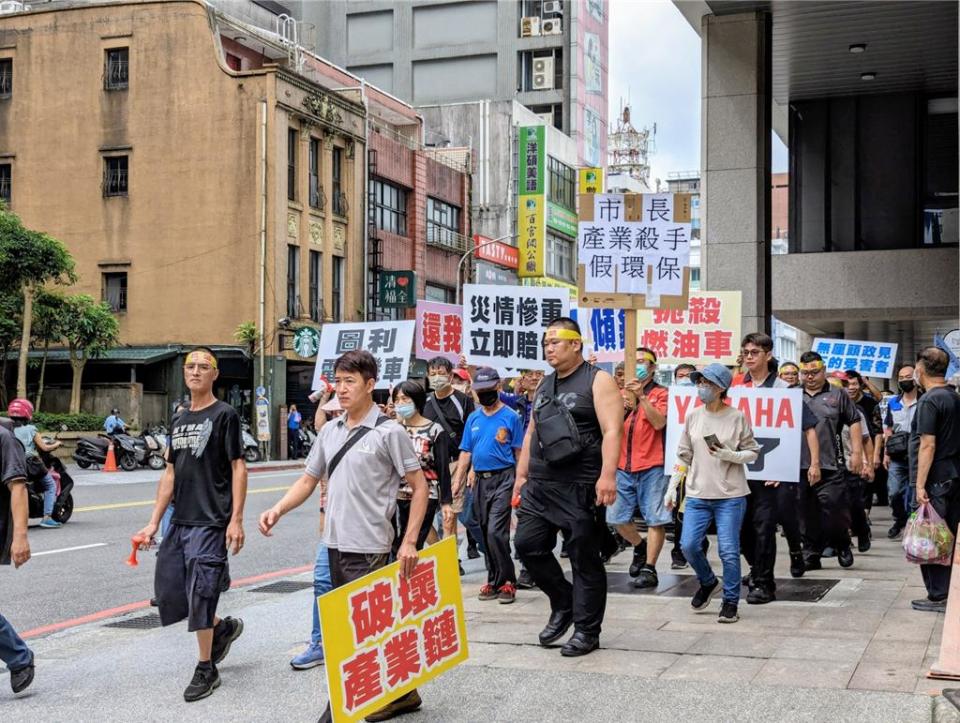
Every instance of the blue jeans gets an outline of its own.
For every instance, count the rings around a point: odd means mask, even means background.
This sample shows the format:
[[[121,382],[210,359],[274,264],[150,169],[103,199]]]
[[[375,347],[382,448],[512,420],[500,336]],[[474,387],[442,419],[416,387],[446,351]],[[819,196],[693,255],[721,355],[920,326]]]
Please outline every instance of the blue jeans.
[[[889,466],[887,483],[889,502],[896,524],[904,526],[915,503],[915,487],[910,483],[909,474],[909,468],[906,462],[891,460]]]
[[[161,520],[160,527],[160,533],[161,537],[166,536],[167,531],[170,526],[173,514],[174,514],[174,507],[172,503],[168,504],[167,508]]]
[[[314,591],[312,608],[313,612],[313,625],[311,639],[311,645],[318,646],[322,644],[322,636],[317,598],[333,589],[331,578],[328,552],[325,544],[319,543],[317,551],[314,572]]]
[[[483,540],[483,536],[474,506],[474,488],[467,487],[464,493],[464,502],[463,509],[458,516],[459,521],[470,533],[477,544],[478,551],[482,554],[487,554]]]
[[[13,671],[22,669],[31,663],[32,655],[30,650],[14,629],[7,619],[0,615],[0,658],[7,666],[9,670]]]
[[[44,517],[49,517],[53,511],[56,499],[56,482],[49,472],[43,477],[43,485],[44,489],[43,498],[43,513]]]
[[[695,572],[701,585],[711,585],[717,580],[703,550],[702,544],[712,520],[716,523],[719,553],[722,564],[723,586],[723,601],[735,604],[739,603],[741,584],[740,544],[740,532],[747,505],[746,497],[719,499],[701,499],[687,496],[683,520],[681,546],[685,557]]]

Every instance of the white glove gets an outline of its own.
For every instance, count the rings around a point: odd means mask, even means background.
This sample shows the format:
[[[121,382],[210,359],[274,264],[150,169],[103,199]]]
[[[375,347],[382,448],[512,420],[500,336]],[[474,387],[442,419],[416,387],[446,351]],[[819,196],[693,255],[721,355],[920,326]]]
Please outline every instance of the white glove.
[[[745,464],[753,461],[756,456],[754,452],[738,452],[724,447],[711,450],[711,454],[722,461],[734,464]]]
[[[679,463],[674,467],[674,471],[668,483],[667,490],[664,497],[664,506],[671,511],[677,502],[678,490],[679,486],[685,478],[687,471],[687,466]]]

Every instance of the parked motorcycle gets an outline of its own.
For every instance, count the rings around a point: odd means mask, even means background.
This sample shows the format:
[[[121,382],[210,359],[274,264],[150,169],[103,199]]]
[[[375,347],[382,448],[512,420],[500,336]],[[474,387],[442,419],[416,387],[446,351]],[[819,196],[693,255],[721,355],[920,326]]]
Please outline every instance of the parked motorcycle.
[[[138,457],[146,461],[145,442],[139,451],[136,438],[126,434],[116,434],[112,435],[100,434],[96,437],[81,437],[78,441],[73,457],[76,462],[81,469],[86,469],[94,465],[102,467],[105,463],[109,446],[112,440],[117,463],[124,471],[135,471],[140,463]]]
[[[164,458],[164,447],[156,440],[155,436],[144,431],[138,437],[134,437],[135,446],[137,451],[137,458],[138,464],[148,467],[153,470],[162,470],[165,466],[166,462]]]
[[[255,437],[252,435],[249,423],[243,421],[242,426],[242,439],[244,451],[243,454],[246,462],[251,463],[259,461],[261,457],[260,452],[259,445]]]

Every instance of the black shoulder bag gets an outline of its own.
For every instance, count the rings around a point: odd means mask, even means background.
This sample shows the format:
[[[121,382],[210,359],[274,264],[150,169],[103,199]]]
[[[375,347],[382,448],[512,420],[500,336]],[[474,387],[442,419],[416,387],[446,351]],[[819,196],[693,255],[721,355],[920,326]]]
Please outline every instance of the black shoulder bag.
[[[544,460],[549,464],[561,464],[572,460],[583,452],[584,445],[575,421],[567,408],[557,397],[557,377],[554,373],[551,394],[545,388],[535,402],[534,415],[539,444]]]
[[[435,394],[430,394],[427,400],[428,403],[437,415],[437,422],[449,436],[452,444],[454,448],[458,448],[456,435],[451,427],[436,398]],[[462,422],[464,416],[463,409],[459,401],[456,397],[456,391],[451,397],[453,403],[458,410]]]
[[[346,453],[362,438],[373,428],[365,427],[361,427],[356,433],[347,440],[330,461],[327,467],[327,479],[330,480],[335,470]],[[375,422],[375,427],[378,427],[389,419],[386,415],[380,415]]]

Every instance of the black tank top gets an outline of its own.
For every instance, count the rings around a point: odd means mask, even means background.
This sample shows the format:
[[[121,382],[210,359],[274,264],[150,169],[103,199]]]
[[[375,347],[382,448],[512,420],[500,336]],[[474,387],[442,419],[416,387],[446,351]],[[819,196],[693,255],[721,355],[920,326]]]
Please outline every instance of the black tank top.
[[[602,431],[596,414],[592,387],[598,368],[583,362],[573,373],[563,378],[556,378],[556,372],[545,377],[539,387],[534,402],[534,410],[537,406],[537,400],[543,394],[553,394],[556,379],[556,396],[569,410],[577,427],[584,447],[583,452],[576,460],[558,465],[549,465],[543,457],[536,428],[532,437],[530,450],[529,477],[540,481],[573,482],[592,485],[598,481],[602,467]]]

